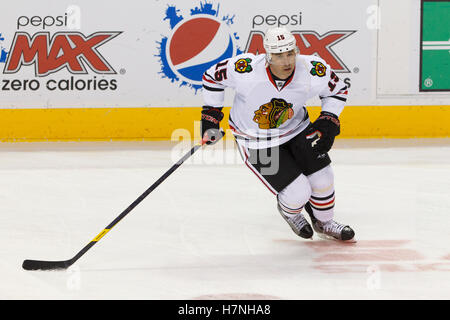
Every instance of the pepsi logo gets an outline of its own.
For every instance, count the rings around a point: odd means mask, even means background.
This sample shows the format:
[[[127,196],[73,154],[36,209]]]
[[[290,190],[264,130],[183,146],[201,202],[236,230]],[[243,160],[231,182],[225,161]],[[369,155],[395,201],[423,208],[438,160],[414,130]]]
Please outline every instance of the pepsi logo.
[[[187,85],[198,91],[202,86],[202,76],[204,72],[212,66],[223,60],[234,56],[241,53],[236,43],[237,35],[232,31],[231,27],[232,21],[226,18],[220,19],[217,10],[213,11],[211,7],[202,7],[203,12],[196,12],[186,19],[181,16],[175,15],[176,10],[169,10],[170,8],[166,11],[166,19],[171,20],[172,32],[160,42],[160,52],[161,72],[164,78],[170,78],[172,82],[181,81],[181,86]]]
[[[222,60],[236,55],[236,48],[228,26],[216,20],[206,16],[197,16],[180,25],[175,29],[166,49],[169,62],[177,74],[188,81],[200,85],[203,72],[213,65],[216,64]]]

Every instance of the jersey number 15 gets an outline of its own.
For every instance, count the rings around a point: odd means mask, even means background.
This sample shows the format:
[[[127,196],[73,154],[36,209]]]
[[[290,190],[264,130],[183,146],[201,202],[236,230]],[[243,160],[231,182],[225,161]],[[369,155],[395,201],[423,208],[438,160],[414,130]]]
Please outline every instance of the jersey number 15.
[[[227,59],[226,61],[219,63],[216,66],[216,71],[214,75],[216,81],[221,81],[225,79],[226,81],[227,77],[227,69],[226,67],[227,63]],[[224,67],[226,68],[223,68]]]

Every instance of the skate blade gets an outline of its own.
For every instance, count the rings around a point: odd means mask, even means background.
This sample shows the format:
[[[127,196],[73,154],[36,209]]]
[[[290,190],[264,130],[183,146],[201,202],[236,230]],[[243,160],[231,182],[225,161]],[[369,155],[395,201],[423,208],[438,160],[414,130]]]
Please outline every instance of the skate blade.
[[[326,240],[330,240],[341,243],[355,243],[358,241],[354,238],[347,240],[340,240],[328,235],[319,233],[318,236],[323,239]]]
[[[297,234],[301,239],[308,240],[314,240],[313,237],[312,235],[310,238],[301,237],[301,236]]]

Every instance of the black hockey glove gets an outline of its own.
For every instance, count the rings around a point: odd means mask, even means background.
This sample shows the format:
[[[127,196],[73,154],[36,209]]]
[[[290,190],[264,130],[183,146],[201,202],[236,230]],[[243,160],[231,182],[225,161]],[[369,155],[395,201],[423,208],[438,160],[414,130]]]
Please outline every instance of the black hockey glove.
[[[204,106],[201,115],[201,133],[202,139],[207,145],[213,144],[219,140],[223,136],[223,132],[219,130],[220,121],[223,119],[224,115],[220,108],[216,108],[207,106]]]
[[[328,152],[331,148],[335,140],[335,136],[339,135],[340,131],[340,122],[337,115],[326,111],[322,111],[320,115],[312,125],[315,130],[320,132],[318,134],[320,138],[314,142],[312,146],[315,151],[319,153],[324,153]]]

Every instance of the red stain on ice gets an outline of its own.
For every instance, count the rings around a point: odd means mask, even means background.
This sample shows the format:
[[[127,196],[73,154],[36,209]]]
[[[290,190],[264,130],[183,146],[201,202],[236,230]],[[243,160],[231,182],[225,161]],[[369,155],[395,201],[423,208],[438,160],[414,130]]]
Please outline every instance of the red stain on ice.
[[[417,251],[409,249],[375,249],[368,252],[358,252],[356,251],[352,253],[335,253],[325,254],[313,260],[319,262],[336,262],[340,261],[345,262],[356,261],[354,262],[363,261],[399,261],[420,260],[424,258]]]
[[[414,246],[407,248],[411,244],[411,240],[361,240],[354,243],[331,241],[327,240],[319,241],[311,241],[301,242],[293,240],[276,240],[280,242],[306,247],[314,251],[317,255],[312,259],[313,264],[312,268],[325,273],[369,273],[372,267],[376,267],[377,271],[386,272],[446,272],[450,271],[450,265],[447,261],[450,260],[450,254],[442,257],[436,261],[426,261],[426,257],[413,248]]]

